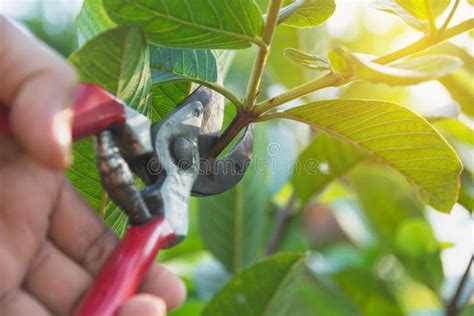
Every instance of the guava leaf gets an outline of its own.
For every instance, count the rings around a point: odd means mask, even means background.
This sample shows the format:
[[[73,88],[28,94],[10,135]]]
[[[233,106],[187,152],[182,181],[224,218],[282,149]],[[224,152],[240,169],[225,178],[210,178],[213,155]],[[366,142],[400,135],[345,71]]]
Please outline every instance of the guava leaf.
[[[448,6],[451,0],[431,0],[427,1],[413,0],[395,0],[397,4],[416,18],[420,20],[428,20],[429,17],[427,3],[431,5],[431,9],[434,17],[438,17]]]
[[[282,23],[285,25],[300,28],[307,28],[316,26],[321,24],[331,17],[335,11],[336,5],[334,0],[298,0],[293,3],[281,9],[279,15],[278,23]]]
[[[232,1],[228,0],[166,0],[160,1],[138,0],[103,0],[104,6],[111,19],[119,24],[136,24],[141,26],[149,42],[159,45],[172,47],[187,48],[237,49],[249,47],[252,43],[263,44],[260,35],[263,23],[261,12],[257,5],[251,0]]]
[[[445,55],[440,55],[420,56],[389,64],[390,65],[383,65],[373,62],[366,55],[352,53],[340,48],[336,48],[333,52],[339,56],[351,70],[355,78],[378,83],[383,83],[391,85],[411,85],[430,80],[437,79],[444,76],[463,65],[462,61],[457,57]]]
[[[429,31],[429,26],[426,21],[422,21],[418,19],[408,12],[402,7],[394,0],[376,0],[374,4],[375,8],[382,11],[396,15],[400,18],[411,27],[416,30],[426,33]]]
[[[358,100],[342,99],[315,102],[270,115],[274,118],[288,118],[306,123],[359,148],[364,152],[386,165],[400,172],[418,190],[425,202],[442,212],[449,212],[457,199],[459,184],[459,176],[462,169],[462,165],[456,153],[452,148],[428,122],[408,109],[394,103],[372,100]]]
[[[104,9],[102,5],[102,0],[84,0],[83,4],[79,13],[75,20],[75,24],[77,32],[79,44],[81,46],[87,41],[92,38],[101,33],[112,28],[116,27],[116,25],[109,17]]]
[[[368,156],[358,149],[345,142],[320,132],[299,156],[293,174],[291,181],[299,198],[306,201],[314,195],[320,192],[328,184],[333,180],[344,174]]]
[[[237,316],[244,315],[248,316],[273,315],[285,315],[285,308],[293,291],[294,287],[306,269],[305,256],[300,254],[281,253],[260,261],[236,274],[211,300],[204,309],[201,315],[206,316]]]
[[[284,55],[290,60],[301,66],[312,69],[322,71],[330,69],[329,61],[325,58],[317,55],[306,53],[294,48],[288,48],[284,50]]]
[[[150,117],[153,121],[157,121],[164,117],[173,111],[176,107],[176,105],[183,101],[189,94],[191,90],[191,82],[183,80],[174,80],[176,81],[162,82],[152,84],[151,89],[151,110]]]
[[[154,45],[150,45],[150,61],[152,82],[160,82],[179,79],[188,79],[200,82],[204,81],[212,83],[217,82],[218,76],[217,62],[214,53],[210,50],[179,49],[162,47]]]
[[[97,84],[123,100],[130,106],[144,114],[150,114],[149,90],[150,78],[148,47],[144,37],[139,28],[135,27],[121,27],[101,34],[89,41],[80,49],[71,55],[69,60],[74,64],[83,82],[88,82]],[[106,193],[103,189],[96,168],[95,156],[91,139],[87,139],[73,145],[74,162],[68,173],[69,177],[88,201],[104,218],[107,224],[121,235],[127,223],[127,218],[120,209],[113,202],[109,200]]]

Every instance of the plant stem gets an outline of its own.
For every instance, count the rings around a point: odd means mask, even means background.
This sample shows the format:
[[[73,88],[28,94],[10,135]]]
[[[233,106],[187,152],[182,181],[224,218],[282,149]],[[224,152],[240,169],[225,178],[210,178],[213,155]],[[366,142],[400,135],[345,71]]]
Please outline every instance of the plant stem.
[[[230,91],[221,85],[216,83],[211,83],[203,81],[197,81],[196,79],[196,82],[209,88],[221,94],[226,98],[236,107],[237,111],[243,109],[243,105],[242,103],[237,96],[236,96]]]
[[[238,110],[237,114],[227,128],[222,134],[219,138],[216,143],[213,147],[211,154],[212,157],[217,157],[233,139],[237,136],[239,132],[249,124],[255,120],[255,117],[253,113],[243,109],[239,111]]]
[[[459,0],[455,0],[455,1],[451,10],[448,16],[445,21],[441,27],[438,32],[438,34],[442,34],[445,31],[454,15],[455,11],[456,11],[460,1]]]
[[[430,36],[435,36],[437,32],[437,26],[436,28],[435,18],[433,12],[432,6],[431,4],[431,0],[424,0],[425,6],[427,13],[427,17],[429,22],[430,30]]]
[[[446,316],[455,316],[459,314],[460,310],[460,309],[458,305],[460,304],[459,300],[460,300],[464,289],[470,277],[471,268],[474,260],[474,256],[471,256],[471,258],[467,267],[461,279],[454,295],[447,307],[446,312]]]
[[[296,194],[293,192],[288,201],[286,206],[278,214],[274,225],[264,251],[265,256],[269,256],[276,252],[279,248],[283,240],[284,234],[295,216],[295,210],[294,210],[296,199]]]
[[[327,87],[336,86],[340,86],[352,81],[354,78],[344,78],[333,73],[330,73],[323,76],[291,89],[284,93],[257,104],[255,113],[259,115],[269,110],[287,102],[301,97]],[[437,37],[436,38],[424,37],[417,41],[401,49],[379,58],[372,61],[381,64],[386,64],[417,52],[419,52],[471,29],[474,28],[474,18],[471,18],[460,23],[448,29]]]
[[[258,95],[258,90],[260,86],[261,81],[265,65],[270,51],[270,47],[274,31],[277,21],[280,7],[281,3],[281,0],[272,0],[269,4],[267,16],[263,30],[262,39],[266,46],[259,46],[259,50],[255,61],[252,70],[251,76],[248,84],[246,96],[244,103],[245,108],[252,109],[256,99]]]

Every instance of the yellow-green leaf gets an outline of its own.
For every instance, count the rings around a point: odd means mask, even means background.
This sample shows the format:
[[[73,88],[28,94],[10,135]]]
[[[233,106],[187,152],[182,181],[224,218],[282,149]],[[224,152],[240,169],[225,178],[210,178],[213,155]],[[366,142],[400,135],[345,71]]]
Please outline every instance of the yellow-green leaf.
[[[428,20],[429,16],[427,4],[431,4],[431,9],[434,17],[438,17],[448,6],[451,0],[395,0],[402,8],[411,14],[416,18],[420,20]]]
[[[426,33],[429,31],[429,26],[427,22],[418,20],[418,19],[404,9],[398,4],[397,4],[395,0],[379,0],[374,3],[376,9],[393,14],[397,16],[414,29]],[[419,0],[422,1],[424,0]]]
[[[457,199],[459,184],[459,175],[462,169],[462,165],[455,151],[427,121],[406,108],[394,103],[368,100],[345,100],[336,100],[318,101],[271,115],[271,117],[287,118],[303,122],[354,145],[386,165],[400,172],[419,192],[425,201],[436,209],[445,212],[449,212]]]
[[[284,55],[290,60],[304,67],[320,71],[329,70],[330,66],[329,61],[325,58],[317,55],[306,53],[294,48],[286,48],[284,51]]]
[[[463,65],[462,61],[458,58],[453,56],[441,55],[420,56],[387,65],[381,65],[370,60],[368,56],[360,54],[351,53],[346,50],[338,47],[334,51],[351,69],[356,79],[368,80],[372,82],[385,83],[391,85],[411,85],[430,80],[436,79],[444,76]]]
[[[307,28],[316,26],[321,24],[331,17],[336,8],[335,0],[296,0],[293,4],[281,9],[278,22],[290,26],[300,28]]]
[[[249,47],[252,43],[263,44],[260,37],[263,21],[260,10],[253,0],[241,0],[237,1],[225,0],[164,0],[160,1],[138,0],[103,0],[107,12],[114,22],[121,24],[136,24],[141,26],[148,40],[154,44],[171,47],[188,48],[237,49]]]

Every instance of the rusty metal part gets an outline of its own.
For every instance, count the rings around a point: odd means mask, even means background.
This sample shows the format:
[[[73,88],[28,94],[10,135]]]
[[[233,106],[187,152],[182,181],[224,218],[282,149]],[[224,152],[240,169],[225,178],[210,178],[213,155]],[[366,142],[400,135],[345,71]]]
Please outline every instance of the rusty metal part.
[[[130,223],[136,225],[142,224],[149,220],[152,216],[147,206],[135,184],[133,175],[127,163],[121,156],[120,151],[115,142],[111,130],[105,130],[98,135],[96,139],[96,146],[97,168],[100,175],[102,184],[111,199],[127,213]]]

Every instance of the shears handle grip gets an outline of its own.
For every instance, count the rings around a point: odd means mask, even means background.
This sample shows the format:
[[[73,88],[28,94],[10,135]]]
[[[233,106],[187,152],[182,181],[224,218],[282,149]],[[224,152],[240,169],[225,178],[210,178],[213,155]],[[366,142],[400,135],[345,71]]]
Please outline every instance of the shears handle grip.
[[[126,116],[125,105],[115,97],[103,89],[96,85],[92,84],[80,84],[77,90],[76,98],[72,107],[73,111],[73,130],[72,128],[73,139],[77,140],[85,137],[94,135],[103,130],[115,124],[121,125],[125,125]],[[7,106],[0,104],[0,135],[12,136],[12,133],[9,118],[9,109]]]
[[[148,269],[153,262],[160,248],[172,242],[175,238],[172,228],[162,217],[157,217],[142,225],[128,227],[125,237],[108,258],[95,278],[92,286],[85,295],[74,313],[74,316],[110,316],[114,315],[120,307],[136,292],[141,280]]]

